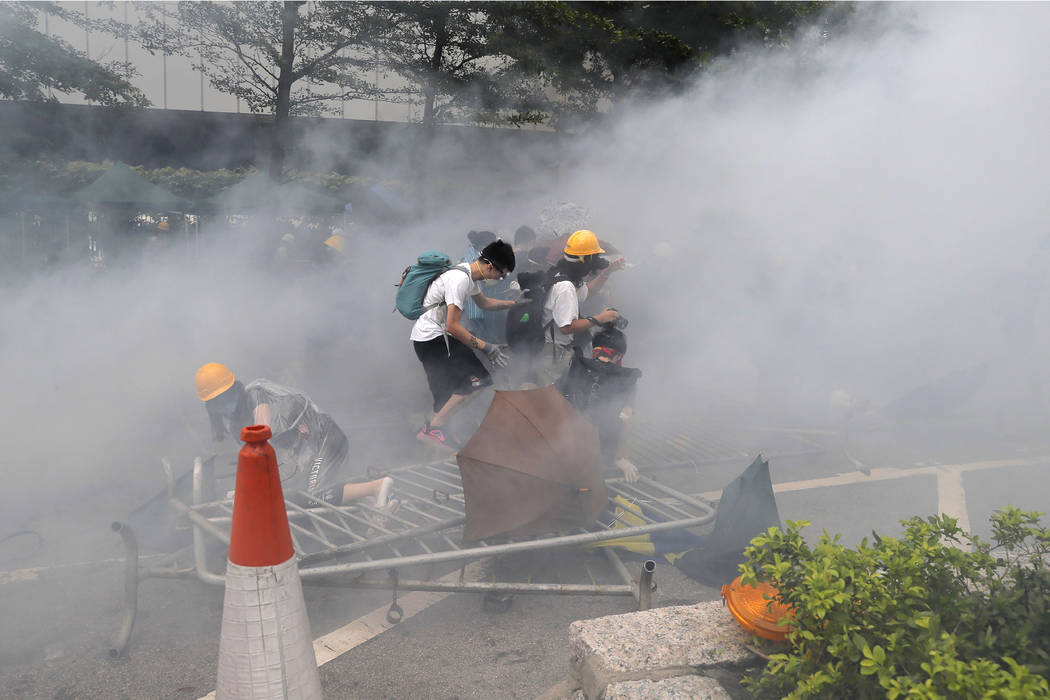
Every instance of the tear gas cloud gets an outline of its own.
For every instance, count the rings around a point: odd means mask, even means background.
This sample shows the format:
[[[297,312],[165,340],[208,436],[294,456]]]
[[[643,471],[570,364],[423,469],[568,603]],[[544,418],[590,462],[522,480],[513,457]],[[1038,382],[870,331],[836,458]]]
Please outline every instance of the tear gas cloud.
[[[594,228],[621,244],[642,266],[620,279],[626,312],[637,318],[634,362],[647,369],[648,398],[655,382],[675,412],[693,412],[719,398],[776,409],[782,419],[801,421],[826,407],[829,391],[842,390],[878,406],[927,381],[988,360],[999,374],[1039,370],[1038,353],[1029,353],[1046,326],[1043,275],[1047,242],[1045,176],[1048,137],[1043,125],[1050,102],[1041,77],[1048,51],[1035,28],[1048,15],[1046,6],[930,4],[858,9],[858,40],[821,43],[815,33],[794,52],[756,57],[744,53],[722,61],[689,94],[648,105],[620,121],[598,146],[581,151],[565,194],[596,206]],[[1011,397],[988,395],[962,408],[991,418],[1010,408]],[[658,240],[671,244],[662,257],[653,254]]]
[[[424,376],[407,339],[411,324],[393,312],[393,282],[418,253],[431,247],[462,255],[469,229],[508,231],[536,221],[542,206],[558,199],[578,202],[590,211],[586,224],[638,265],[613,277],[610,300],[630,318],[628,364],[642,368],[638,415],[716,418],[729,411],[736,419],[809,425],[833,419],[832,392],[845,392],[877,409],[917,386],[986,361],[991,368],[986,386],[960,408],[994,426],[1023,414],[1036,424],[1048,308],[1045,281],[1049,99],[1043,75],[1050,51],[1042,35],[1050,10],[1046,5],[929,4],[862,7],[850,35],[823,42],[817,31],[797,48],[772,54],[742,51],[718,63],[687,92],[637,106],[589,136],[559,141],[560,168],[550,168],[551,150],[521,148],[448,173],[448,189],[429,198],[423,222],[385,233],[357,224],[347,230],[352,246],[349,265],[274,270],[261,240],[277,240],[285,223],[259,216],[237,233],[203,228],[199,250],[180,244],[147,262],[132,259],[100,274],[77,268],[8,287],[0,315],[2,361],[8,377],[3,511],[7,525],[17,525],[50,504],[94,499],[118,510],[101,514],[100,523],[126,512],[161,486],[160,456],[185,467],[208,443],[207,421],[191,384],[194,370],[207,361],[225,362],[244,380],[264,376],[303,389],[347,428],[354,452],[354,426],[382,412],[402,417],[407,442],[429,402]],[[386,169],[414,162],[401,143],[386,144]],[[498,197],[471,184],[496,178],[512,184]],[[438,170],[456,159],[439,151],[430,163]]]

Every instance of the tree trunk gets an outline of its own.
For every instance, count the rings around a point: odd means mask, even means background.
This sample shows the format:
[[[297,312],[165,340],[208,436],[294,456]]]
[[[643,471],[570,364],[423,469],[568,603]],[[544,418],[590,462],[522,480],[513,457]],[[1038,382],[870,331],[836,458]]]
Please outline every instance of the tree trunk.
[[[282,33],[281,54],[276,97],[276,104],[273,134],[271,145],[271,157],[269,174],[271,181],[277,182],[283,172],[285,160],[290,138],[289,120],[291,87],[294,81],[293,71],[294,67],[295,32],[299,7],[306,3],[300,0],[284,2],[282,8]]]
[[[428,82],[424,87],[424,110],[422,124],[425,132],[431,132],[435,124],[435,106],[439,76],[440,76],[444,51],[448,44],[449,39],[448,28],[448,9],[445,9],[443,14],[436,18],[434,30],[435,38],[435,45],[433,54],[430,60],[430,74]]]
[[[431,171],[431,150],[434,133],[436,110],[436,101],[444,52],[449,42],[448,21],[449,9],[445,6],[434,19],[433,30],[435,41],[433,53],[429,61],[429,73],[423,87],[424,97],[424,108],[422,122],[421,145],[415,149],[415,213],[417,218],[422,218],[427,208],[429,197],[427,184]]]

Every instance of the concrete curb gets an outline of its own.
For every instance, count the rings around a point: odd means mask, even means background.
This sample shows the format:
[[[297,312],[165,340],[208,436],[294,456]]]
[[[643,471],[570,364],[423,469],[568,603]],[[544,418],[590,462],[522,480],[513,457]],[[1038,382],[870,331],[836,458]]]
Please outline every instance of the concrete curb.
[[[721,601],[710,601],[695,605],[668,607],[574,622],[570,626],[570,677],[553,687],[541,696],[541,700],[646,700],[660,698],[697,698],[713,700],[729,700],[732,696],[713,678],[706,676],[705,672],[749,669],[763,664],[764,660],[747,647],[752,638],[733,618]]]

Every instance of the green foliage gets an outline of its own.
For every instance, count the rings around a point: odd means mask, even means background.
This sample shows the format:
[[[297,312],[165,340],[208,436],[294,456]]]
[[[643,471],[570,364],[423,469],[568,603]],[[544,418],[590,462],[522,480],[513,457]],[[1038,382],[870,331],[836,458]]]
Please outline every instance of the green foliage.
[[[794,608],[789,651],[772,655],[762,675],[750,683],[758,698],[1025,698],[1048,697],[1050,618],[1047,607],[1050,596],[1050,531],[1040,525],[1039,515],[1008,506],[992,515],[993,542],[965,534],[954,519],[944,515],[905,520],[901,539],[874,535],[852,550],[825,532],[812,547],[800,535],[807,521],[788,521],[786,529],[772,528],[752,541],[746,552],[743,582],[768,581],[780,591],[779,599]]]
[[[252,112],[275,114],[271,173],[281,175],[285,151],[292,146],[287,124],[289,115],[320,115],[337,111],[344,100],[365,99],[421,103],[424,126],[447,122],[568,127],[585,124],[623,100],[681,88],[714,57],[733,51],[741,42],[773,48],[785,45],[804,23],[847,12],[816,2],[456,2],[421,0],[410,2],[184,2],[142,3],[143,20],[132,26],[113,19],[90,20],[58,3],[7,3],[0,5],[0,96],[44,100],[48,90],[79,91],[100,104],[147,105],[145,97],[127,82],[130,66],[93,64],[68,45],[33,30],[39,11],[51,12],[96,31],[136,40],[148,51],[188,56],[216,89],[242,99]],[[376,70],[395,72],[408,84],[379,88]]]
[[[16,168],[0,171],[0,190],[12,199],[42,192],[65,193],[73,191],[90,183],[112,167],[113,162],[105,161],[100,163],[80,161],[58,162],[39,160],[21,164]],[[208,171],[169,167],[150,169],[132,165],[133,170],[155,184],[191,201],[201,202],[210,198],[255,173],[254,169],[224,169]],[[346,195],[349,189],[356,185],[371,185],[372,179],[333,173],[318,173],[302,171],[291,171],[288,179],[339,195]],[[396,188],[398,183],[385,183]]]
[[[490,40],[492,17],[503,11],[499,3],[418,1],[379,3],[391,16],[391,30],[371,39],[385,66],[410,82],[408,90],[388,91],[386,98],[392,101],[421,101],[423,108],[422,123],[426,126],[451,121],[480,108],[482,104],[497,104],[501,102],[498,77],[506,60]]]
[[[117,62],[103,64],[93,61],[61,39],[37,31],[39,13],[47,12],[78,24],[87,23],[83,16],[56,3],[0,2],[0,98],[57,102],[55,94],[80,94],[97,104],[145,107],[150,104],[142,92],[130,84],[131,67]]]
[[[501,3],[504,12],[493,16],[490,42],[515,61],[521,101],[531,113],[546,113],[551,123],[559,127],[580,125],[598,116],[603,104],[611,106],[633,97],[645,97],[682,88],[715,57],[733,52],[743,43],[768,48],[784,47],[801,27],[816,20],[818,11],[837,18],[846,13],[842,6],[812,2],[547,2],[539,3]]]

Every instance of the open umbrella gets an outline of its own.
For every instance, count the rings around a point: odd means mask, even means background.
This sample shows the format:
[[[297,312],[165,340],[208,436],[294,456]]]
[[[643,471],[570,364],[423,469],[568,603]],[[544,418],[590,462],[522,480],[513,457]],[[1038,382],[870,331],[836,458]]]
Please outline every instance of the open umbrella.
[[[544,388],[524,391],[497,391],[487,414],[478,429],[457,457],[464,491],[466,519],[463,541],[474,541],[498,535],[532,535],[592,523],[605,506],[607,499],[603,478],[597,431],[552,385]]]
[[[571,233],[549,240],[545,240],[541,242],[537,242],[537,245],[542,245],[548,247],[548,251],[547,258],[549,263],[553,264],[559,261],[562,257],[564,248],[567,243]],[[599,239],[599,245],[605,251],[605,255],[614,256],[620,255],[620,251],[614,246],[607,241]]]
[[[731,581],[739,572],[738,565],[746,561],[743,552],[753,538],[771,527],[780,527],[781,522],[771,481],[768,462],[759,454],[746,470],[723,489],[718,506],[715,524],[712,532],[702,537],[700,545],[674,561],[675,565],[690,577],[704,584],[716,587]]]

